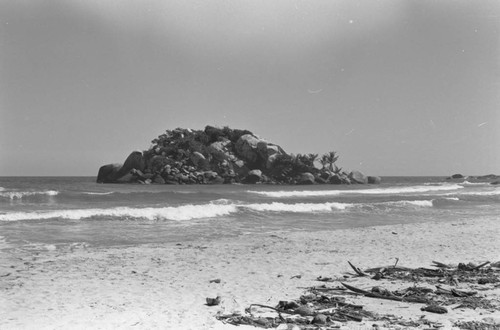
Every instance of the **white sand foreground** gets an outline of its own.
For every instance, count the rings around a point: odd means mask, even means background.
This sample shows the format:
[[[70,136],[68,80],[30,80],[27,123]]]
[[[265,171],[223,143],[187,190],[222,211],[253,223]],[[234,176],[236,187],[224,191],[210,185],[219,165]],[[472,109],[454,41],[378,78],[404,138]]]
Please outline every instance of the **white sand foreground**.
[[[274,306],[281,300],[298,299],[306,287],[324,284],[315,280],[319,276],[337,277],[352,272],[346,260],[362,268],[366,268],[393,264],[398,257],[399,265],[410,267],[429,267],[432,260],[448,263],[500,261],[500,221],[492,222],[469,220],[446,223],[427,223],[372,227],[324,232],[286,233],[247,236],[219,241],[199,241],[186,244],[169,244],[122,248],[98,248],[78,246],[65,250],[58,249],[38,254],[2,254],[0,273],[0,329],[257,329],[249,326],[237,327],[220,322],[215,317],[217,312],[229,313],[243,310],[251,304],[256,303]],[[464,309],[450,310],[449,314],[434,314],[420,311],[421,304],[403,303],[363,297],[348,296],[349,303],[364,304],[366,310],[399,315],[414,321],[424,315],[427,319],[441,322],[445,329],[450,328],[454,321],[481,320],[500,320],[500,312]],[[349,283],[362,288],[390,284],[367,279],[351,279]],[[367,321],[360,323],[349,322],[344,329],[371,329],[373,322]],[[205,306],[205,297],[222,296],[220,306]],[[209,282],[214,279],[221,279],[220,283]],[[496,299],[500,298],[497,286]],[[327,284],[335,286],[339,282]]]

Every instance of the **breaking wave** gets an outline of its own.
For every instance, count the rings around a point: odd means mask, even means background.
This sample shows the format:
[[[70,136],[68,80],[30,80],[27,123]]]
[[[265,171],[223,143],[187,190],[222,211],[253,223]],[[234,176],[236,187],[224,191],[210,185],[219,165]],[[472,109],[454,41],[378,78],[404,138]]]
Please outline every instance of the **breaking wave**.
[[[38,196],[42,195],[51,196],[55,196],[59,194],[59,191],[54,190],[38,191],[9,191],[5,192],[4,188],[3,190],[0,190],[0,197],[10,199],[10,200],[21,199],[28,196]]]
[[[185,205],[177,207],[141,208],[119,207],[107,209],[87,209],[65,210],[59,210],[44,212],[19,212],[4,214],[0,214],[0,221],[34,220],[38,220],[59,218],[73,220],[77,220],[98,217],[110,217],[126,219],[133,218],[141,218],[151,220],[187,220],[203,218],[210,218],[218,216],[224,216],[237,211],[235,205]]]
[[[442,191],[446,191],[462,189],[465,187],[457,184],[452,184],[450,185],[426,186],[417,186],[394,188],[357,189],[349,190],[312,190],[296,191],[298,190],[290,191],[246,191],[250,193],[262,195],[269,197],[278,198],[301,197],[337,196],[343,195],[356,194],[376,195],[395,194],[405,194],[420,193]]]
[[[40,220],[53,219],[64,219],[73,220],[90,219],[100,217],[112,218],[117,220],[136,219],[159,220],[169,220],[180,221],[196,219],[207,219],[226,216],[237,213],[252,212],[297,213],[311,214],[318,213],[359,211],[363,212],[377,210],[386,210],[406,208],[410,209],[435,206],[433,200],[395,201],[372,203],[338,203],[334,202],[320,203],[282,203],[278,202],[266,203],[242,204],[222,199],[206,204],[194,205],[190,204],[178,206],[137,208],[131,207],[118,207],[106,209],[74,209],[30,212],[15,212],[0,214],[0,221]]]
[[[330,212],[334,210],[344,210],[350,207],[354,207],[354,204],[340,203],[297,203],[293,204],[281,203],[273,202],[275,203],[270,203],[254,204],[244,205],[245,208],[251,209],[257,211],[287,212],[299,213],[322,212]]]
[[[110,195],[116,193],[114,192],[83,192],[83,194],[88,195]]]

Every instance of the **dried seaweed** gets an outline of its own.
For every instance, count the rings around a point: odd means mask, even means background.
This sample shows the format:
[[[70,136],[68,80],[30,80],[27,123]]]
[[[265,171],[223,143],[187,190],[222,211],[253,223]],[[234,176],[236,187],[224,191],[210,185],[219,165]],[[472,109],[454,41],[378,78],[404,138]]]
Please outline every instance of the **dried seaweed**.
[[[302,329],[317,329],[318,324],[330,328],[338,328],[338,322],[382,321],[387,324],[398,325],[406,327],[418,327],[423,325],[436,328],[442,325],[423,318],[416,320],[406,320],[389,314],[381,315],[365,310],[364,306],[348,302],[345,296],[349,294],[360,295],[377,299],[382,299],[398,301],[404,303],[419,303],[424,304],[420,310],[433,313],[445,313],[449,310],[445,306],[457,305],[452,309],[463,308],[479,308],[495,310],[499,310],[500,302],[480,296],[477,291],[458,290],[454,287],[447,288],[441,284],[448,284],[455,287],[458,283],[467,283],[476,285],[482,281],[486,283],[495,283],[500,282],[500,270],[487,262],[478,265],[462,263],[456,266],[433,261],[434,268],[412,268],[393,266],[372,268],[363,270],[348,262],[350,266],[355,272],[355,277],[368,277],[375,273],[372,279],[376,280],[384,278],[394,282],[411,280],[414,285],[393,291],[375,285],[371,290],[361,289],[332,278],[319,276],[317,280],[323,282],[330,282],[339,281],[343,286],[329,287],[325,284],[306,288],[307,292],[296,300],[290,301],[280,301],[278,305],[274,307],[260,304],[253,304],[245,310],[246,314],[217,315],[217,318],[223,322],[235,325],[243,324],[264,328],[274,328],[282,324],[293,324]],[[463,322],[455,326],[465,329],[496,329],[500,330],[500,326],[477,322]],[[256,309],[269,309],[277,313],[277,317],[263,317],[254,315]],[[419,282],[435,287],[416,285]]]
[[[475,330],[500,330],[500,324],[490,324],[485,322],[473,321],[468,321],[466,322],[456,322],[453,326],[460,328],[458,329]]]

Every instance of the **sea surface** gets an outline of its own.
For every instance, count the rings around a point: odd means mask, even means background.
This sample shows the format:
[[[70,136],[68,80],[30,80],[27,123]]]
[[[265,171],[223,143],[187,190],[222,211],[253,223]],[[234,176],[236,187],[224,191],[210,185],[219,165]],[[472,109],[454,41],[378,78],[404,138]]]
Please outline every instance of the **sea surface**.
[[[86,247],[128,246],[152,243],[175,242],[186,242],[198,239],[218,239],[262,233],[289,231],[316,231],[379,225],[437,221],[458,221],[468,219],[487,219],[500,222],[500,186],[486,183],[456,182],[448,181],[443,177],[383,177],[380,185],[326,185],[304,186],[270,185],[167,185],[97,184],[94,177],[0,177],[0,250],[53,251],[59,249]]]

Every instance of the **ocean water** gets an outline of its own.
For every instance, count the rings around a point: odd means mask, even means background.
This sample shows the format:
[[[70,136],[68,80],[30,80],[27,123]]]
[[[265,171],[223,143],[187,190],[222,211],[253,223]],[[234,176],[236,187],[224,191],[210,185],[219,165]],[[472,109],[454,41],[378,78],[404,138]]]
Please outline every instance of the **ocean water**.
[[[455,182],[447,181],[442,177],[384,177],[381,185],[326,185],[304,186],[267,185],[142,185],[97,184],[94,177],[0,177],[0,250],[20,250],[45,251],[86,246],[128,246],[152,243],[175,242],[187,242],[196,239],[218,239],[260,233],[270,233],[284,231],[316,231],[379,225],[435,221],[459,221],[465,219],[487,219],[500,222],[500,187],[486,183]]]

